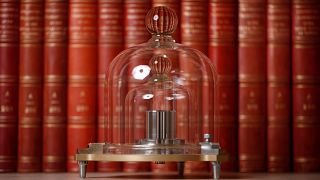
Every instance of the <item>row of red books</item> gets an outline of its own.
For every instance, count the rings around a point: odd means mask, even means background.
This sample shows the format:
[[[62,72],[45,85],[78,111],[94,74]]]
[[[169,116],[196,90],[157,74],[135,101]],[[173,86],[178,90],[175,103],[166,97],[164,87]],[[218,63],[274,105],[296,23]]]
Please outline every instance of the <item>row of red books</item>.
[[[78,147],[86,147],[89,142],[104,142],[103,110],[104,104],[104,83],[105,71],[114,57],[124,49],[148,40],[150,37],[144,25],[144,19],[147,12],[152,6],[165,5],[175,10],[180,17],[180,25],[173,35],[177,42],[196,48],[209,56],[217,68],[219,84],[217,88],[219,93],[215,100],[215,137],[230,156],[229,161],[222,164],[224,170],[247,172],[259,171],[282,172],[292,170],[305,172],[320,170],[320,130],[320,2],[316,0],[171,0],[69,0],[1,0],[0,6],[0,172],[16,171],[23,172],[37,172],[77,171],[77,164],[74,160],[74,155]],[[89,164],[89,170],[108,171],[151,171],[159,172],[176,170],[176,163],[159,164],[147,163],[110,163]],[[186,163],[186,171],[208,171],[208,165],[201,163]],[[210,120],[206,118],[204,109],[203,120],[205,130]]]

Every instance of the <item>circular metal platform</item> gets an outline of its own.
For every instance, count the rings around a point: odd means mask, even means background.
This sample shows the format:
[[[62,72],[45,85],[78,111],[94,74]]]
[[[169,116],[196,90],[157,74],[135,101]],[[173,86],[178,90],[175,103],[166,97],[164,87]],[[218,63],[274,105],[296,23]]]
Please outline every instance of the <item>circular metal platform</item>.
[[[107,161],[126,162],[130,161],[141,162],[146,162],[150,161],[151,162],[155,161],[172,162],[194,161],[211,161],[209,162],[216,161],[223,161],[227,158],[226,155],[222,154],[218,155],[198,154],[160,154],[153,155],[137,154],[138,155],[132,154],[76,154],[75,156],[75,160],[80,161]]]

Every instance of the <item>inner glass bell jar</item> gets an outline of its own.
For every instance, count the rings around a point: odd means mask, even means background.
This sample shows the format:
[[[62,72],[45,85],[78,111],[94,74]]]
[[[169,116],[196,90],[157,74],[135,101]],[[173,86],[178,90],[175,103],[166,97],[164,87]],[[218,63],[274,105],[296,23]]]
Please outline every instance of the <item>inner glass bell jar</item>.
[[[174,11],[166,7],[159,6],[150,10],[146,16],[146,26],[152,37],[149,41],[125,50],[115,57],[107,70],[105,86],[105,143],[91,143],[87,149],[79,149],[76,158],[79,163],[81,177],[85,177],[85,166],[87,161],[146,161],[161,162],[172,161],[176,162],[193,161],[209,161],[213,163],[214,179],[219,177],[220,166],[219,162],[222,158],[220,147],[218,143],[213,143],[210,139],[214,129],[214,103],[215,85],[217,76],[214,68],[208,57],[199,51],[175,42],[171,35],[176,28],[178,19]]]

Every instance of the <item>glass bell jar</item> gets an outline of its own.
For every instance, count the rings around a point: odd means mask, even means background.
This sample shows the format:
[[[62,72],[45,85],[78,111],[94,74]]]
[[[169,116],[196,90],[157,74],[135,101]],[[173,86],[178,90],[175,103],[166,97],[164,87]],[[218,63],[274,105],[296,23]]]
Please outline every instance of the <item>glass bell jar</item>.
[[[86,165],[87,161],[127,161],[174,162],[182,163],[186,161],[207,161],[212,162],[213,178],[219,178],[220,162],[223,158],[219,144],[212,142],[214,127],[214,108],[215,86],[217,76],[213,65],[205,55],[199,51],[175,42],[171,35],[177,27],[178,19],[174,11],[166,7],[160,6],[151,9],[146,16],[146,27],[152,36],[148,42],[126,49],[114,58],[107,70],[105,86],[105,143],[90,143],[87,149],[79,149],[76,155],[80,170],[80,176],[85,177]],[[179,173],[183,175],[183,169],[180,165]]]

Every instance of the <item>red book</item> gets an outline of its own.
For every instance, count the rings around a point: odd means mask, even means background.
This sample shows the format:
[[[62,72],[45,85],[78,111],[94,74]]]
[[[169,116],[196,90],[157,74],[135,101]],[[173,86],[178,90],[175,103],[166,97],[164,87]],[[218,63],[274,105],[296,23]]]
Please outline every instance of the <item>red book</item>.
[[[320,28],[320,1],[314,0],[307,1],[293,0],[292,7],[292,68],[293,90],[293,163],[294,171],[299,172],[303,172],[320,171],[320,146],[319,142],[320,136],[320,93],[320,73],[319,69],[320,65]]]
[[[105,79],[105,75],[110,63],[116,55],[120,53],[123,49],[124,40],[123,35],[123,0],[99,0],[98,3],[98,67],[98,72],[97,76],[98,80],[98,96],[97,100],[98,108],[98,142],[106,142],[105,129],[105,120],[104,116],[105,110],[104,111],[105,103],[112,102],[105,98],[104,87]],[[105,162],[107,163],[98,162],[97,166],[97,170],[101,172],[111,172],[122,171],[122,163],[118,162]],[[104,102],[105,99],[108,102]]]
[[[181,24],[180,22],[181,29],[181,43],[185,45],[197,49],[207,55],[208,49],[208,32],[207,28],[208,18],[208,0],[181,0]],[[210,124],[209,120],[214,118],[210,118],[210,107],[204,107],[201,103],[198,107],[202,115],[201,120],[203,123],[202,127],[203,131],[202,133],[212,133],[213,129],[212,124]],[[204,162],[185,162],[185,172],[208,172],[208,163]],[[186,78],[190,78],[190,83],[193,84],[192,79],[194,75],[194,71],[193,67],[187,67],[181,64],[181,68],[186,72]],[[205,93],[206,89],[204,84],[203,88],[198,90],[201,92],[194,92],[201,96],[203,91]],[[203,97],[203,101],[208,100],[208,97]],[[183,122],[178,117],[177,122]],[[185,58],[184,56],[179,58]]]
[[[154,7],[161,6],[165,6],[170,8],[175,11],[176,15],[177,14],[179,20],[180,10],[180,0],[153,0],[152,2],[152,6]],[[151,162],[151,171],[156,172],[173,172],[177,171],[177,163],[173,162],[167,162],[164,164],[158,164]],[[180,42],[180,26],[178,25],[177,29],[173,32],[172,36],[173,38],[176,42]]]
[[[215,66],[218,76],[218,85],[217,89],[218,93],[215,101],[216,107],[214,115],[215,117],[215,125],[214,136],[221,146],[229,155],[229,160],[222,163],[222,169],[226,171],[233,171],[237,170],[237,115],[237,26],[237,0],[211,0],[209,6],[209,41],[209,56]]]
[[[291,24],[290,13],[290,0],[268,0],[267,9],[267,78],[268,82],[267,89],[267,113],[268,115],[267,119],[268,123],[267,134],[268,170],[270,172],[284,172],[290,170],[291,130],[291,125],[290,121],[291,117],[291,88],[290,84],[291,80],[291,59],[290,28]]]
[[[19,73],[17,64],[19,63],[19,40],[19,5],[18,1],[8,1],[6,2],[1,2],[0,5],[0,71],[0,172],[12,172],[16,170],[17,156],[17,142],[18,110],[18,79]]]
[[[151,7],[151,2],[148,0],[138,0],[140,1],[132,0],[124,0],[124,25],[125,23],[124,30],[125,46],[126,50],[128,48],[147,41],[150,37],[150,33],[147,30],[145,26],[145,17],[148,11]]]
[[[21,0],[20,7],[20,43],[19,86],[19,114],[18,137],[18,172],[36,172],[41,170],[42,144],[42,95],[43,91],[42,87],[43,65],[43,2],[40,0]]]
[[[68,57],[68,82],[67,125],[67,171],[78,171],[78,165],[74,158],[74,156],[78,148],[82,148],[87,147],[88,143],[95,142],[96,136],[96,105],[97,83],[96,77],[97,75],[97,3],[94,1],[87,1],[71,0],[69,3],[69,34]],[[89,172],[94,170],[94,162],[89,163],[88,168]]]
[[[238,59],[239,101],[239,127],[238,138],[239,168],[240,172],[253,172],[266,170],[266,105],[266,68],[265,64],[266,56],[266,0],[239,0],[239,15],[238,19],[239,23],[238,34],[239,45],[238,50]]]
[[[207,27],[208,21],[208,1],[206,0],[181,0],[181,21],[180,25],[181,31],[181,43],[187,46],[189,46],[198,50],[204,53],[205,54],[207,54],[208,50],[208,25]]]
[[[42,168],[44,172],[59,172],[66,170],[66,107],[67,100],[66,97],[67,59],[67,14],[68,6],[67,1],[46,0],[45,3],[44,40],[44,71],[43,120],[43,149]]]
[[[145,26],[145,17],[148,11],[151,7],[151,1],[147,0],[138,0],[140,1],[132,0],[124,0],[124,31],[125,48],[128,48],[146,41],[151,37]],[[146,109],[137,107],[134,111],[138,115],[136,116],[141,117],[138,122],[137,120],[134,129],[135,127],[134,133],[135,139],[139,139],[145,137],[145,113]],[[135,162],[124,162],[123,165],[123,171],[127,172],[148,171],[150,167],[150,163],[146,162],[141,163]],[[128,91],[135,87],[135,83],[131,79],[128,85]],[[128,69],[129,73],[134,68],[134,64],[131,64]],[[116,108],[119,106],[115,104]]]
[[[151,171],[157,173],[172,172],[176,172],[177,170],[177,163],[175,162],[166,162],[163,164],[159,164],[152,162],[151,163]]]

